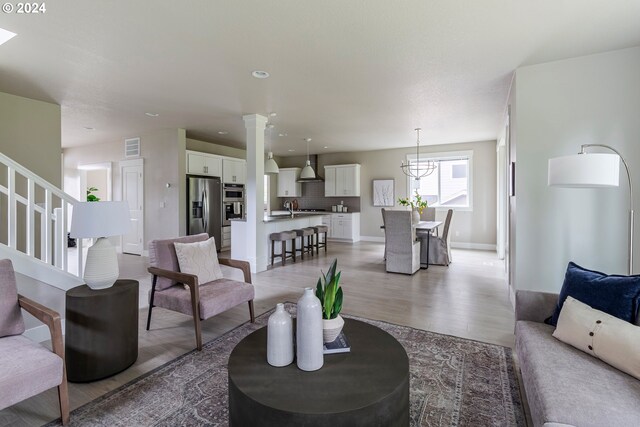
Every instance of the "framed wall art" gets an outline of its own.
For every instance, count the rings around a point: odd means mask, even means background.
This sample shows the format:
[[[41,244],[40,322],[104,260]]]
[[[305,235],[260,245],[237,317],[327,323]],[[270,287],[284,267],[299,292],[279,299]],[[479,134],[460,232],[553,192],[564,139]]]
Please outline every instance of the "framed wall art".
[[[373,181],[373,207],[393,207],[395,204],[394,183],[394,179],[378,179]]]

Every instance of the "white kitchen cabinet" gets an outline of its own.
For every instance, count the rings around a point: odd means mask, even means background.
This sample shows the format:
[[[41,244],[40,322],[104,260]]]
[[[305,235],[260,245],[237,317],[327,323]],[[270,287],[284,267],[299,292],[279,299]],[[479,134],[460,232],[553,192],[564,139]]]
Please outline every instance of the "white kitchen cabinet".
[[[325,197],[360,197],[360,164],[350,164],[348,165],[329,165],[325,166]]]
[[[246,182],[246,161],[241,159],[223,158],[222,162],[223,178],[223,183],[242,184],[244,185]]]
[[[222,157],[220,156],[205,153],[193,152],[187,151],[187,162],[186,169],[188,174],[202,175],[222,177]]]
[[[360,240],[360,213],[333,213],[331,216],[331,223],[329,233],[329,238],[339,240],[344,240],[352,242],[356,242]]]
[[[301,168],[280,168],[277,179],[278,184],[277,187],[277,197],[302,197],[301,184],[296,182],[300,175]]]

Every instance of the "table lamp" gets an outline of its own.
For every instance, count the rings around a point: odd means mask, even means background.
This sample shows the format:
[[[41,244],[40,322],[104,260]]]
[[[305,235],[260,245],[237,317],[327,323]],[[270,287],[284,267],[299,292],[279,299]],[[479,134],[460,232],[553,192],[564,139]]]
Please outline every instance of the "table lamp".
[[[628,180],[629,190],[629,216],[628,275],[633,274],[633,254],[634,224],[633,193],[631,177],[627,163],[620,153],[615,149],[607,145],[599,144],[583,144],[579,154],[549,159],[548,168],[548,185],[573,188],[602,188],[619,186],[619,165],[621,160],[625,168]],[[587,153],[585,149],[591,147],[601,147],[609,150],[616,154],[602,153]]]
[[[111,287],[119,277],[119,271],[116,250],[107,237],[125,234],[129,231],[131,224],[128,202],[124,201],[107,201],[105,202],[81,202],[73,205],[73,209],[70,236],[81,238],[97,238],[96,242],[88,249],[83,278],[88,286],[93,289],[102,289]]]

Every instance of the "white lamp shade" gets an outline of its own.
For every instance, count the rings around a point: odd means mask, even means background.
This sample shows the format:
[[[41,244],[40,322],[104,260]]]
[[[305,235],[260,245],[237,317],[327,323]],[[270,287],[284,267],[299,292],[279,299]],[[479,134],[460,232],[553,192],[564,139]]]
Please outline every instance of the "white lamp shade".
[[[316,177],[316,175],[313,169],[310,164],[310,163],[309,159],[308,161],[307,159],[305,167],[301,170],[300,177],[300,179],[307,179],[311,178],[312,179]]]
[[[274,174],[278,174],[279,172],[279,168],[277,164],[273,158],[273,153],[269,151],[267,160],[265,162],[264,169],[264,173],[268,175]]]
[[[70,236],[82,238],[93,238],[115,236],[123,235],[129,232],[131,225],[130,213],[127,201],[106,201],[104,202],[81,202],[73,205],[73,209]]]
[[[548,185],[553,186],[578,188],[619,187],[619,172],[620,158],[617,154],[595,153],[586,153],[549,159],[548,170]]]

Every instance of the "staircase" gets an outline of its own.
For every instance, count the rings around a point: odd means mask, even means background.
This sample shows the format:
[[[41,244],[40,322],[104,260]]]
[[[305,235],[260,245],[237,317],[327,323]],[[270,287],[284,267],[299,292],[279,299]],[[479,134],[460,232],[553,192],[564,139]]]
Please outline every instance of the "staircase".
[[[67,235],[70,223],[70,215],[74,204],[79,202],[61,190],[0,152],[0,208],[1,212],[0,235],[0,258],[8,258],[12,260],[16,272],[64,291],[84,283],[81,278],[83,273],[83,259],[82,240],[77,238],[77,248],[67,248]]]

